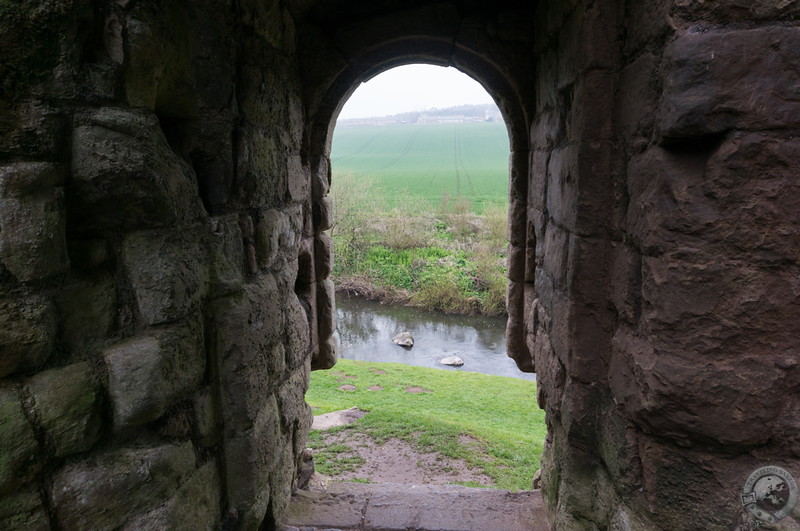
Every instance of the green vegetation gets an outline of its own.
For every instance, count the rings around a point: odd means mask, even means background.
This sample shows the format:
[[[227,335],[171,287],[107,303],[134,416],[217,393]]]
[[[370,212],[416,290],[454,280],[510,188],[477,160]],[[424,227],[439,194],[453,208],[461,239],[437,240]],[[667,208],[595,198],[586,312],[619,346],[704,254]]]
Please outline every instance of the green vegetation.
[[[381,126],[337,127],[333,141],[331,157],[333,168],[338,173],[351,174],[359,179],[367,178],[373,183],[372,194],[386,210],[401,207],[417,212],[435,211],[442,197],[469,198],[476,212],[483,212],[483,206],[505,202],[507,198],[509,145],[505,124],[500,121],[450,124],[410,124]]]
[[[537,468],[546,431],[543,412],[535,404],[535,383],[517,379],[466,372],[456,372],[387,363],[363,362],[341,359],[332,371],[314,371],[306,399],[318,415],[355,406],[370,413],[353,424],[327,431],[353,430],[368,435],[380,444],[393,437],[412,443],[419,452],[437,452],[454,459],[463,459],[471,467],[491,477],[496,487],[515,490],[529,489],[531,480]],[[325,445],[321,432],[312,432],[309,444],[315,451],[315,465],[322,474],[335,475],[344,470],[354,470],[360,463],[352,457],[339,458],[348,451],[347,445],[340,443]],[[404,390],[414,386],[426,388],[424,393],[412,394]],[[355,386],[355,391],[339,390],[343,382]],[[381,391],[369,391],[368,386],[381,386]]]
[[[332,230],[336,257],[333,275],[339,289],[370,298],[413,305],[448,313],[499,315],[505,313],[507,225],[507,139],[503,123],[466,123],[459,124],[375,126],[337,129],[333,155],[334,173],[331,194],[334,201],[335,224]],[[352,154],[336,156],[344,151]]]

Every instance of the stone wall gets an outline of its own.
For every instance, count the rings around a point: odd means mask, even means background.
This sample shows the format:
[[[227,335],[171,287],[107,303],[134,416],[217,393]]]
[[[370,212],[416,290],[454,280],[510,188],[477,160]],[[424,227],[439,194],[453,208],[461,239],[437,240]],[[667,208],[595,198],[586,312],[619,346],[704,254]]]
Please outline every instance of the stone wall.
[[[536,251],[528,262],[526,292],[526,334],[538,373],[540,405],[546,409],[549,433],[543,460],[543,485],[552,521],[562,529],[726,529],[737,521],[742,508],[739,495],[750,472],[763,465],[778,465],[800,476],[798,395],[800,338],[798,284],[798,182],[794,175],[800,161],[796,140],[800,101],[792,90],[798,86],[797,5],[785,2],[558,2],[540,3],[538,34],[537,111],[533,127],[529,213]]]
[[[297,71],[293,17],[278,1],[227,2],[75,1],[0,4],[0,339],[0,529],[220,528],[255,529],[273,523],[284,511],[312,417],[304,398],[311,366],[326,368],[336,360],[330,339],[333,313],[326,209],[311,203],[309,170],[300,159],[304,112]]]
[[[482,82],[503,110],[511,134],[508,351],[522,369],[538,374],[538,402],[548,413],[542,484],[552,523],[559,529],[726,529],[739,516],[741,487],[752,470],[765,464],[781,465],[800,479],[798,201],[798,3],[794,1],[602,0],[284,1],[55,0],[0,4],[0,433],[0,528],[271,528],[284,512],[311,416],[303,397],[311,370],[335,364],[330,228],[330,141],[335,115],[360,82],[399,63],[420,62],[456,66]]]

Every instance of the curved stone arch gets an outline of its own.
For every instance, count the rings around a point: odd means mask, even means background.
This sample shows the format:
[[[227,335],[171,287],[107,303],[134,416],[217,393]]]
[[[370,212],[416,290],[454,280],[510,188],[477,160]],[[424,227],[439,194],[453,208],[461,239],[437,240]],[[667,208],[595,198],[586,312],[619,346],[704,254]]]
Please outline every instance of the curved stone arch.
[[[392,42],[370,51],[369,60],[362,63],[361,68],[350,67],[342,71],[332,81],[320,100],[318,111],[311,119],[305,147],[308,153],[328,155],[336,118],[344,105],[361,84],[395,67],[412,64],[428,64],[444,67],[453,67],[480,83],[498,105],[507,125],[511,152],[528,150],[529,142],[525,109],[512,81],[494,65],[476,52],[465,50],[457,61],[452,55],[444,56],[416,52],[415,48],[431,50],[428,42],[416,40],[412,42]]]
[[[308,112],[303,144],[302,157],[311,174],[313,199],[316,210],[329,191],[331,176],[330,149],[336,118],[345,103],[362,82],[396,66],[418,63],[455,67],[481,84],[496,102],[504,117],[509,137],[509,214],[510,238],[509,279],[513,285],[508,300],[509,321],[507,333],[508,353],[524,372],[534,372],[533,360],[525,342],[523,287],[528,266],[526,262],[526,248],[532,248],[528,229],[527,202],[530,161],[530,121],[535,98],[531,64],[517,59],[525,56],[516,47],[521,44],[492,39],[486,32],[486,22],[453,6],[436,11],[446,15],[433,23],[421,24],[423,8],[411,8],[391,18],[370,17],[339,27],[332,35],[311,24],[302,30],[300,56],[306,59],[301,66],[311,91],[305,94]],[[321,367],[330,365],[333,360],[318,362]]]

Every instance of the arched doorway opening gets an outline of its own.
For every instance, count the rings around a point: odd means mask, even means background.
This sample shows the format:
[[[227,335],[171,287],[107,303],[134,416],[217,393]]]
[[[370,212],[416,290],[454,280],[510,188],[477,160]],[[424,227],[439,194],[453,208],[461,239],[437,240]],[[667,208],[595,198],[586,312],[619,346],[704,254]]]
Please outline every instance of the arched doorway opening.
[[[526,264],[526,250],[535,247],[532,243],[533,234],[528,232],[527,209],[529,155],[528,108],[520,94],[532,89],[530,82],[532,76],[526,67],[519,70],[528,73],[521,79],[512,78],[489,59],[486,51],[478,52],[468,47],[454,46],[455,34],[446,38],[447,44],[437,37],[398,38],[390,33],[381,36],[374,44],[359,51],[359,56],[338,63],[329,61],[314,64],[315,77],[323,77],[327,80],[309,98],[311,103],[303,149],[311,174],[313,200],[320,201],[329,194],[331,179],[331,146],[336,118],[347,100],[361,83],[395,66],[410,64],[429,64],[439,66],[453,66],[479,82],[493,98],[503,115],[508,132],[510,150],[508,179],[509,216],[509,277],[507,341],[508,354],[523,372],[534,372],[533,361],[525,343],[523,320],[525,298],[524,285],[526,278],[532,276],[532,263]],[[323,348],[318,357],[329,356],[328,362],[316,362],[317,366],[329,365],[334,357]],[[449,26],[444,31],[454,31]]]
[[[334,221],[331,231],[336,252],[333,278],[337,287],[337,325],[341,358],[330,374],[315,373],[306,400],[322,414],[354,407],[370,412],[366,420],[334,436],[312,433],[311,443],[320,472],[338,477],[408,483],[467,482],[479,485],[528,490],[537,465],[544,436],[543,412],[535,410],[533,375],[522,373],[504,351],[506,285],[508,148],[506,127],[493,103],[466,105],[477,96],[458,96],[457,88],[480,91],[484,101],[491,101],[481,86],[463,74],[428,65],[392,69],[383,74],[394,86],[418,82],[420,90],[450,81],[450,87],[440,87],[451,106],[435,110],[436,99],[413,99],[404,106],[349,113],[363,115],[347,123],[338,122],[331,156]],[[409,330],[416,340],[413,348],[404,349],[391,343],[393,335]],[[412,446],[382,455],[384,438],[392,444]],[[392,366],[385,362],[430,368],[423,370]],[[499,236],[492,230],[499,214],[502,223]],[[424,403],[427,414],[423,420],[416,409]],[[436,368],[463,373],[432,374]],[[370,460],[379,458],[383,466],[376,470]],[[447,459],[446,467],[428,461]],[[528,380],[520,383],[496,375]],[[464,367],[457,369],[446,364],[460,362]],[[365,299],[379,299],[383,305]]]

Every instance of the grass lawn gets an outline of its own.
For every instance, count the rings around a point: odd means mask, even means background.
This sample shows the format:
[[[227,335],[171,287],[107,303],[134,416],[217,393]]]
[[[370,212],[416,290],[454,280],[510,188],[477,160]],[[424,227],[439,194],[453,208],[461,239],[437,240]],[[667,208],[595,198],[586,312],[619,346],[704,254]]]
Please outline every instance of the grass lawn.
[[[463,460],[492,478],[497,488],[516,490],[530,490],[531,480],[538,467],[546,430],[543,411],[537,407],[535,397],[535,383],[517,379],[466,372],[456,372],[386,363],[340,360],[331,371],[313,371],[306,401],[320,414],[356,406],[370,413],[353,424],[332,430],[357,430],[380,442],[393,438],[405,440],[423,452],[438,452],[451,458]],[[341,444],[326,446],[320,432],[312,432],[308,445],[315,449],[316,468],[324,474],[335,475],[340,468],[360,464],[337,462],[337,456],[345,452]],[[414,387],[421,387],[425,391],[415,394],[405,390]],[[342,385],[354,385],[355,391],[339,390]],[[371,386],[380,386],[382,390],[367,390]]]

